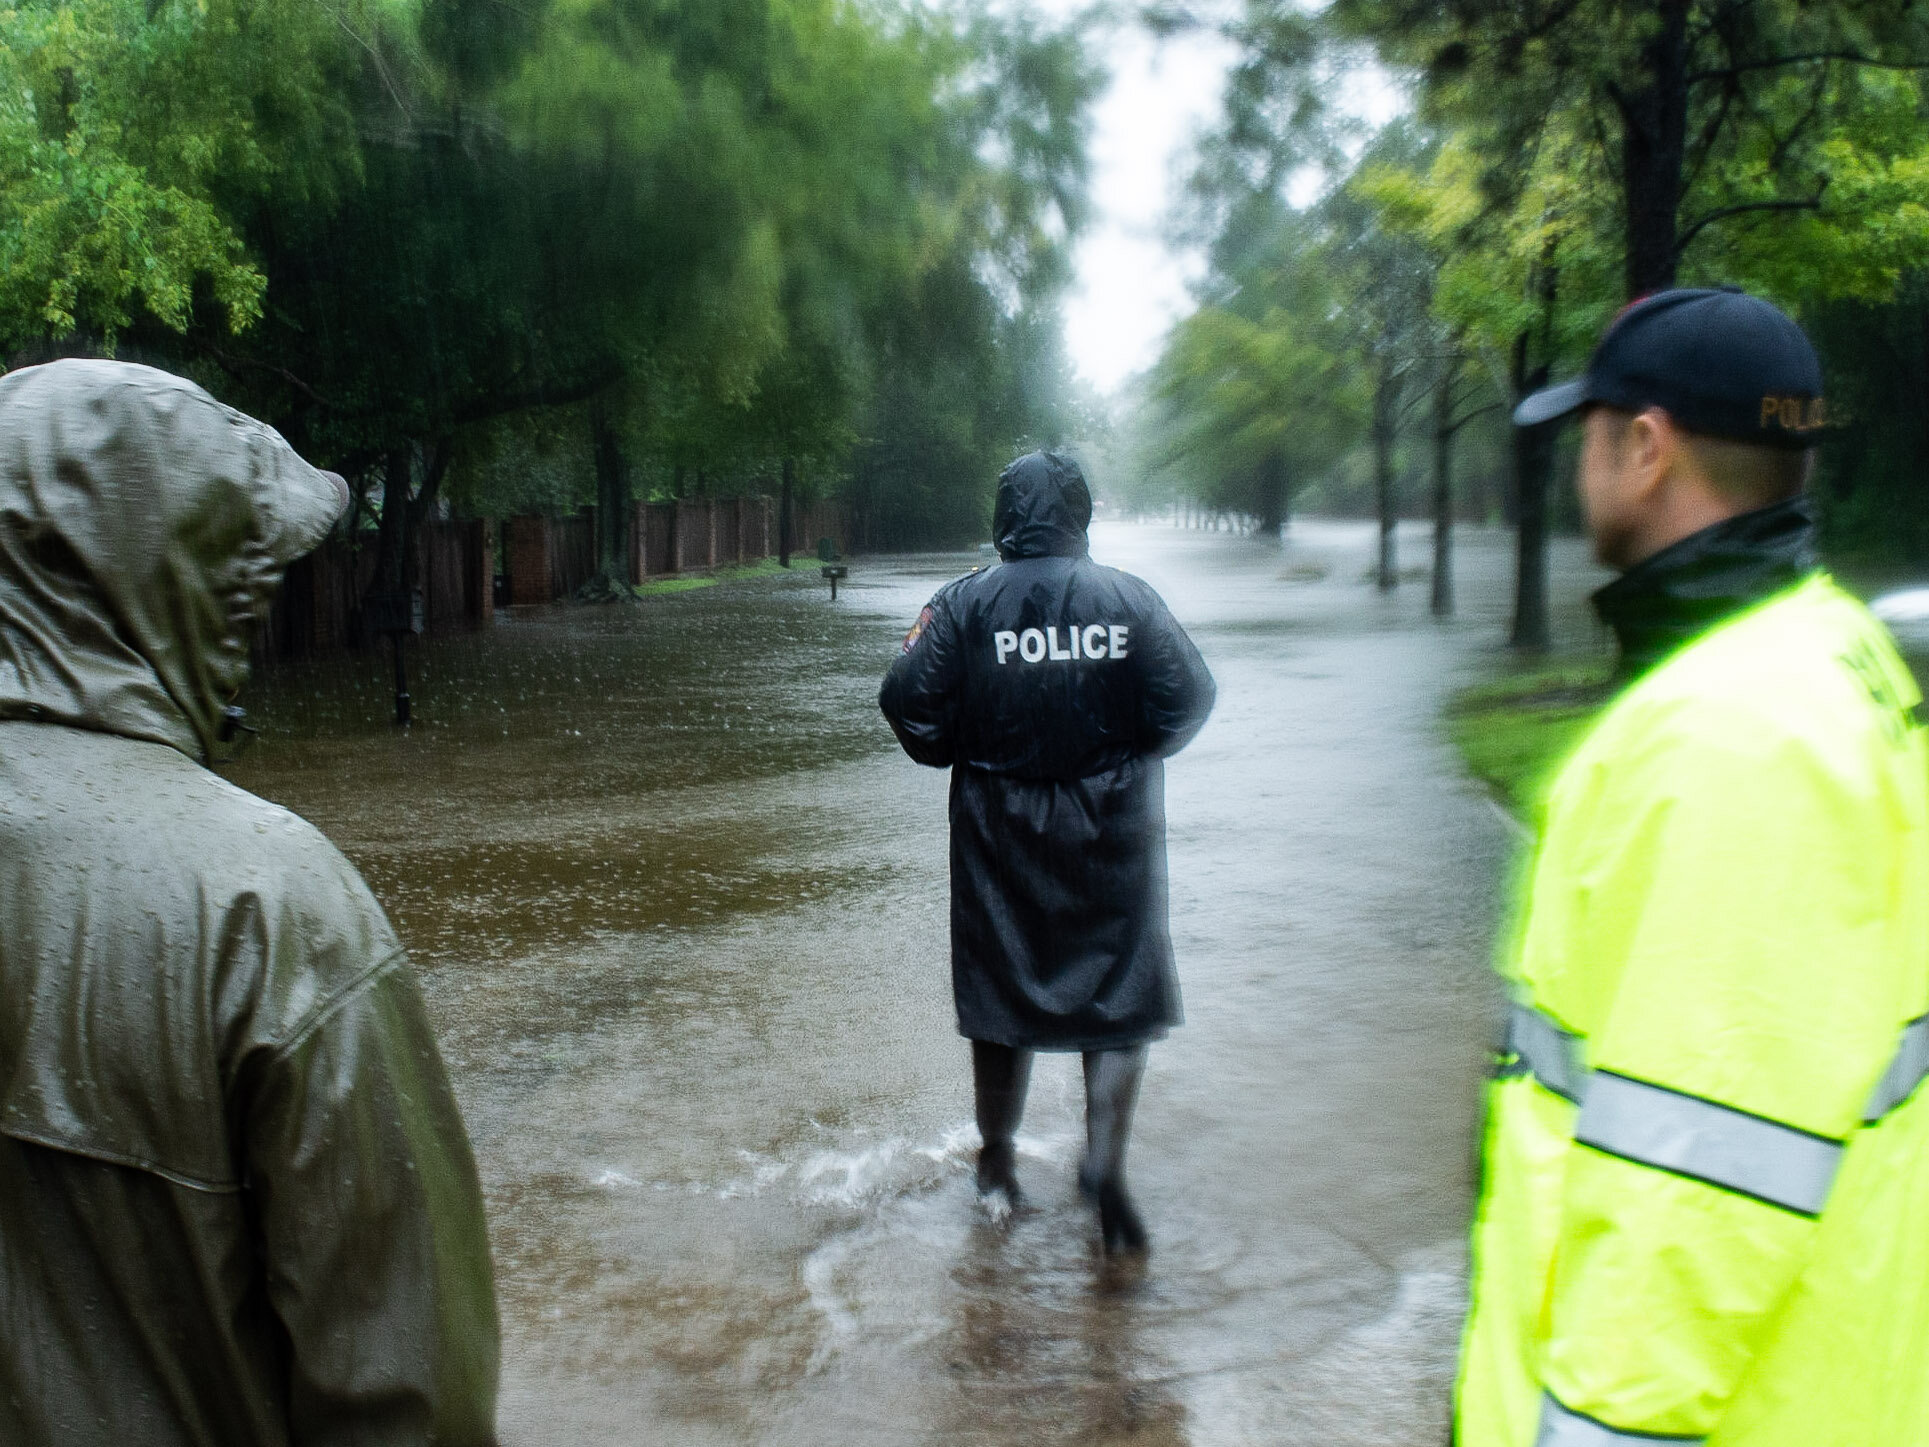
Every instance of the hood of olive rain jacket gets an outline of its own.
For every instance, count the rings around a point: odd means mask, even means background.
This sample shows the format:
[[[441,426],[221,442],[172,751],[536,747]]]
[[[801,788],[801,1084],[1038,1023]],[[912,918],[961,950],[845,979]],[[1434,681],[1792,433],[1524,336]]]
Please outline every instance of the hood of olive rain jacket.
[[[288,563],[323,537],[345,498],[340,480],[303,462],[277,434],[178,377],[121,362],[63,361],[0,377],[0,1442],[91,1447],[273,1447],[286,1443],[492,1443],[498,1331],[476,1168],[416,986],[390,924],[353,867],[312,826],[209,772],[226,702],[247,671],[249,619]]]
[[[15,371],[0,381],[0,620],[0,717],[59,722],[165,743],[203,760],[213,756],[226,701],[246,678],[251,617],[286,567],[325,537],[348,499],[342,479],[306,464],[272,428],[220,403],[195,384],[156,369],[111,361],[70,360]]]

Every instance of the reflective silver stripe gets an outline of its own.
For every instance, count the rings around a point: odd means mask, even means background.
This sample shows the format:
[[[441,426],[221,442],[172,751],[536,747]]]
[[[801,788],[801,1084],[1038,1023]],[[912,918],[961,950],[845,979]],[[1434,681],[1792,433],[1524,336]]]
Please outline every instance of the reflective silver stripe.
[[[1804,1215],[1819,1215],[1843,1153],[1843,1143],[1726,1106],[1608,1072],[1593,1072],[1574,1134],[1577,1141],[1636,1162],[1702,1180]]]
[[[1872,1124],[1906,1101],[1929,1074],[1929,1015],[1912,1022],[1903,1030],[1897,1051],[1884,1075],[1874,1088],[1863,1115],[1863,1122]]]
[[[1528,1006],[1515,1003],[1510,1014],[1507,1047],[1546,1089],[1578,1104],[1584,1093],[1586,1077],[1580,1038],[1562,1029],[1543,1013]]]
[[[1536,1447],[1627,1447],[1631,1444],[1673,1443],[1698,1444],[1706,1441],[1705,1437],[1647,1433],[1614,1429],[1592,1418],[1571,1411],[1549,1394],[1543,1394],[1543,1407]]]

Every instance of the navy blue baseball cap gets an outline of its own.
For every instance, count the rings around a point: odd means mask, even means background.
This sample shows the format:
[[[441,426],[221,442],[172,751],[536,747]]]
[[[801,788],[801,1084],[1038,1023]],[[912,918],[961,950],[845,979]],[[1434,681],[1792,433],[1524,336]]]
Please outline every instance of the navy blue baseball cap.
[[[1596,403],[1631,412],[1659,406],[1688,432],[1787,448],[1805,448],[1817,442],[1827,419],[1819,359],[1801,327],[1770,302],[1728,289],[1675,289],[1654,294],[1629,306],[1607,330],[1580,378],[1525,397],[1512,414],[1516,426],[1548,424]]]

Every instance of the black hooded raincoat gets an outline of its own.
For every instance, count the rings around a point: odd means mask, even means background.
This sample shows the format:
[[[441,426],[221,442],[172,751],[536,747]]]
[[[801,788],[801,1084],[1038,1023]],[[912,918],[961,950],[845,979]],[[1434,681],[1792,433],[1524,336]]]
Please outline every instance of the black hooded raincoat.
[[[310,825],[210,772],[226,699],[246,676],[250,614],[288,562],[320,541],[346,501],[338,480],[307,466],[274,431],[169,374],[124,363],[67,360],[0,378],[0,1443],[10,1447],[476,1447],[493,1442],[498,1325],[477,1172],[416,986],[389,921],[352,866]]]
[[[1181,1016],[1167,921],[1163,761],[1200,730],[1214,702],[1215,686],[1196,648],[1147,583],[1088,559],[1089,493],[1075,463],[1047,452],[1019,459],[1000,479],[993,525],[1002,565],[958,579],[931,599],[885,679],[879,703],[908,755],[922,764],[954,768],[949,804],[953,988],[961,1034],[1015,1047],[1069,1050],[1121,1048],[1159,1037]]]

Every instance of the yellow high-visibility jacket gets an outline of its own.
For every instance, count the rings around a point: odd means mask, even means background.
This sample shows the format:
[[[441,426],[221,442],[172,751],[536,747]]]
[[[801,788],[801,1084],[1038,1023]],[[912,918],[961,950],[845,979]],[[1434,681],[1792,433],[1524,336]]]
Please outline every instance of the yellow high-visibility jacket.
[[[1474,1228],[1474,1284],[1455,1407],[1458,1447],[1610,1447],[1676,1440],[1731,1447],[1929,1447],[1929,1088],[1929,837],[1929,756],[1913,713],[1921,696],[1881,624],[1819,573],[1714,627],[1641,677],[1612,705],[1552,783],[1508,972],[1516,1003],[1488,1114],[1483,1193]]]

